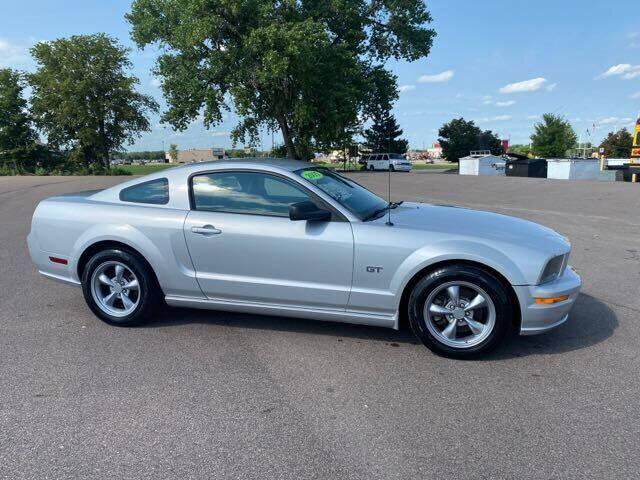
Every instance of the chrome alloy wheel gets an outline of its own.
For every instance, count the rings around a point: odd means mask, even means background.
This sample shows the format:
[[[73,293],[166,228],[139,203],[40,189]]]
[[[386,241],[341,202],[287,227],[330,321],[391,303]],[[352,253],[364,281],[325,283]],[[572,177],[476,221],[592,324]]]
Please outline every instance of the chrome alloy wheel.
[[[137,278],[131,269],[122,263],[117,261],[108,261],[98,266],[93,273],[91,279],[91,292],[94,299],[99,308],[107,314],[116,317],[125,317],[133,312],[140,302],[140,286]]]
[[[427,298],[424,309],[424,317],[427,329],[438,341],[452,348],[469,348],[479,344],[488,338],[495,326],[496,318],[496,310],[493,302],[488,294],[478,286],[467,282],[456,281],[443,284],[436,288]]]

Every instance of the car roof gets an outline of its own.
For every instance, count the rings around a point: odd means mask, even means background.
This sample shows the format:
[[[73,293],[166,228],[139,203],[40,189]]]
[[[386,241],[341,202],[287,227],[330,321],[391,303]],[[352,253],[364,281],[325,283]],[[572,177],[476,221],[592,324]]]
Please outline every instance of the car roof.
[[[314,167],[313,163],[296,160],[272,158],[262,158],[256,157],[254,158],[245,158],[218,160],[186,164],[176,168],[189,170],[189,174],[200,171],[205,171],[213,169],[224,169],[237,167],[262,169],[267,167],[289,171],[294,171],[306,168]]]

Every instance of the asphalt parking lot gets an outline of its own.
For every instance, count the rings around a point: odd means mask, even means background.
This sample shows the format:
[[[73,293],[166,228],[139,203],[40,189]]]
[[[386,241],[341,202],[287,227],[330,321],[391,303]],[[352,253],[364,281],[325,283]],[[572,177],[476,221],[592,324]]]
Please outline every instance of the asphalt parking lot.
[[[571,262],[583,277],[584,289],[569,322],[555,331],[539,337],[516,338],[490,357],[473,363],[436,358],[406,332],[311,321],[189,310],[166,310],[154,324],[132,329],[109,328],[90,313],[79,290],[40,278],[29,260],[25,242],[33,209],[39,200],[51,195],[114,185],[123,179],[108,177],[0,178],[0,478],[126,478],[341,479],[638,478],[640,470],[640,327],[640,185],[397,173],[392,176],[393,200],[416,200],[466,206],[519,216],[545,224],[570,237],[575,248]],[[386,196],[387,174],[358,173],[353,177]]]

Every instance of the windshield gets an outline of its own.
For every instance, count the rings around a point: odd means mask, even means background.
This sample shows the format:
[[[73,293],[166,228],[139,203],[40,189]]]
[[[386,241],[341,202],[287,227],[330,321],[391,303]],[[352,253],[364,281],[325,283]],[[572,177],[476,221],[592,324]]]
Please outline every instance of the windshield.
[[[391,159],[398,160],[405,160],[405,156],[400,154],[389,154],[389,158]]]
[[[350,179],[341,176],[325,168],[315,168],[313,167],[295,171],[296,174],[314,185],[339,203],[362,220],[366,218],[377,210],[385,208],[388,203],[376,195]]]

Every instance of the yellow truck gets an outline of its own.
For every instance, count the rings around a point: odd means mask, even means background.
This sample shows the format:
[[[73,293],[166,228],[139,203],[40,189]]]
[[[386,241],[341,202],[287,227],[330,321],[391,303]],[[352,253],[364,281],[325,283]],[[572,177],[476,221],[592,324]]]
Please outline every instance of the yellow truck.
[[[633,139],[630,160],[630,167],[640,167],[640,116],[636,123],[633,135]]]

